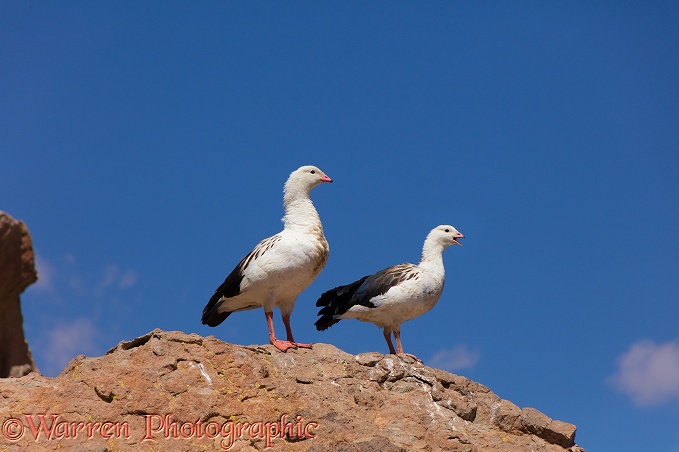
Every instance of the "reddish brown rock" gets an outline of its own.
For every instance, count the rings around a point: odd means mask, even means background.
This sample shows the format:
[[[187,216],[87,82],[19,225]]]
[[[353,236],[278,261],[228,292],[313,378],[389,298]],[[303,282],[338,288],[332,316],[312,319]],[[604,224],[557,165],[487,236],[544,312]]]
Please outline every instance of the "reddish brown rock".
[[[315,344],[313,350],[299,349],[282,353],[270,346],[237,346],[192,334],[156,330],[144,336],[118,345],[102,357],[77,356],[57,378],[50,378],[34,373],[20,379],[0,379],[0,450],[53,450],[59,448],[82,450],[154,450],[173,451],[196,450],[235,450],[348,451],[526,451],[583,451],[574,444],[575,425],[553,420],[531,408],[521,409],[495,395],[486,387],[459,376],[425,366],[409,358],[371,353],[353,356],[327,344]]]
[[[20,377],[36,369],[24,335],[20,299],[20,294],[31,284],[37,280],[31,237],[24,223],[16,220],[0,210],[0,378],[11,377]]]

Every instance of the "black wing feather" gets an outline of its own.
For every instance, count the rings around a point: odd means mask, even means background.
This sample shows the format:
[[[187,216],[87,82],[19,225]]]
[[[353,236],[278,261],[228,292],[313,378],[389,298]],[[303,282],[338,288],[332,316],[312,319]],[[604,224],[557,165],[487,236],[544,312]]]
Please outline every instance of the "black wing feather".
[[[401,264],[383,270],[372,275],[366,276],[348,285],[340,286],[323,293],[316,303],[316,307],[323,307],[317,314],[322,317],[315,322],[317,330],[322,331],[342,320],[338,317],[347,312],[351,307],[359,305],[371,308],[377,307],[371,301],[374,297],[384,294],[391,288],[406,280],[417,277],[417,272],[411,271],[417,267],[411,264]]]
[[[244,272],[251,261],[264,254],[270,249],[281,239],[280,235],[275,235],[260,242],[249,254],[244,257],[216,290],[203,310],[202,317],[202,323],[212,327],[220,325],[232,312],[218,312],[219,308],[225,299],[234,297],[241,294],[240,285],[244,276]]]

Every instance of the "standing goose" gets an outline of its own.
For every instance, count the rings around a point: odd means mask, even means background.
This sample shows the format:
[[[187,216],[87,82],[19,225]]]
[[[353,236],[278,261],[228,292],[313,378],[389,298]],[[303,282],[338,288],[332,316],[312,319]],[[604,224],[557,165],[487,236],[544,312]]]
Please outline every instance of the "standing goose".
[[[425,239],[420,264],[414,265],[409,263],[392,266],[376,273],[362,278],[348,285],[340,286],[323,293],[316,303],[316,307],[322,307],[318,313],[320,317],[315,323],[317,330],[323,331],[343,319],[353,318],[366,322],[370,322],[382,328],[391,354],[404,354],[400,336],[400,328],[402,323],[419,316],[432,309],[439,299],[444,287],[445,274],[442,255],[444,249],[453,244],[462,245],[457,239],[465,237],[451,225],[440,225],[433,229]],[[396,351],[390,338],[392,331],[397,345]],[[416,359],[415,355],[405,354]]]
[[[311,190],[322,183],[333,181],[325,173],[315,166],[304,166],[291,173],[284,187],[284,229],[279,233],[262,241],[247,255],[243,258],[217,289],[203,310],[202,323],[214,327],[220,324],[233,312],[263,307],[268,327],[270,343],[282,351],[295,347],[311,348],[310,344],[295,343],[290,326],[290,319],[297,297],[316,278],[327,262],[329,249],[319,216],[310,198]],[[279,307],[287,336],[287,341],[277,339],[274,331],[273,318],[273,307]]]

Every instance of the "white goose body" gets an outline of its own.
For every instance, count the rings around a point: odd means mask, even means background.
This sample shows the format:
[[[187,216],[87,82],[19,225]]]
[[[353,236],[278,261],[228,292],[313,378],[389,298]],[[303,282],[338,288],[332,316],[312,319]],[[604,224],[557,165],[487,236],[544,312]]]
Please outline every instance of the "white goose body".
[[[240,296],[231,298],[218,309],[221,312],[233,312],[239,310],[261,307],[269,311],[276,307],[280,309],[282,314],[290,314],[300,293],[313,282],[324,266],[328,256],[329,248],[324,236],[312,236],[294,231],[284,231],[261,242],[249,256],[253,256],[241,272],[243,277],[240,283]]]
[[[316,278],[327,262],[329,249],[318,214],[309,196],[312,189],[323,182],[333,182],[321,170],[313,166],[304,166],[293,172],[285,184],[284,193],[285,214],[283,231],[262,241],[246,256],[239,263],[215,292],[203,311],[202,323],[212,326],[218,325],[233,312],[264,307],[269,330],[270,342],[283,351],[296,346],[310,347],[309,345],[296,343],[292,336],[289,320],[298,296]],[[274,307],[279,307],[286,328],[287,342],[276,339],[273,329],[272,312]]]
[[[374,297],[369,300],[375,307],[371,308],[356,304],[338,318],[345,319],[354,318],[361,321],[372,323],[380,327],[394,331],[404,322],[416,318],[432,309],[438,301],[443,290],[444,282],[444,272],[443,268],[438,272],[425,271],[419,266],[409,264],[390,268],[392,269],[412,274],[412,279],[408,279],[396,286],[390,287],[386,293]],[[399,267],[404,267],[402,271]]]

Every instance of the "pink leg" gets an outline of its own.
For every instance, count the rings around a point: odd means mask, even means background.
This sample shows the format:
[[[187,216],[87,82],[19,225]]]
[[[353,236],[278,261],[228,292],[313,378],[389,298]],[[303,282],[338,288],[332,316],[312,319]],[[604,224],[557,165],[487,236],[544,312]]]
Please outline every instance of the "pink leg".
[[[299,347],[312,349],[312,344],[307,344],[297,343],[294,341],[291,329],[290,322],[290,315],[282,315],[282,319],[286,329],[287,339],[289,342]]]
[[[400,330],[396,330],[398,331],[394,331],[394,337],[396,341],[397,345],[397,350],[398,354],[402,354],[411,357],[417,361],[422,362],[416,356],[408,353],[404,353],[402,345],[400,338]]]
[[[273,319],[273,312],[266,312],[265,310],[265,314],[269,331],[270,343],[283,352],[287,351],[287,349],[296,347],[295,344],[290,341],[283,341],[276,339],[274,330]]]
[[[396,354],[396,350],[394,348],[393,344],[391,340],[391,331],[387,331],[386,328],[383,333],[384,335],[384,337],[387,343],[391,354]]]

